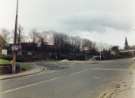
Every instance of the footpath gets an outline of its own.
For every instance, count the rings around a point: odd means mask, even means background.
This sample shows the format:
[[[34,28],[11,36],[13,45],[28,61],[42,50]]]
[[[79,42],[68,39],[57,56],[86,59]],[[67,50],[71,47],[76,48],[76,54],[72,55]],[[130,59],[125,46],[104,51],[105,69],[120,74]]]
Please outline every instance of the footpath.
[[[48,70],[46,68],[41,66],[33,65],[33,66],[30,70],[18,73],[14,74],[0,75],[0,80],[4,80],[9,79],[21,77],[31,75],[42,72],[43,71]]]

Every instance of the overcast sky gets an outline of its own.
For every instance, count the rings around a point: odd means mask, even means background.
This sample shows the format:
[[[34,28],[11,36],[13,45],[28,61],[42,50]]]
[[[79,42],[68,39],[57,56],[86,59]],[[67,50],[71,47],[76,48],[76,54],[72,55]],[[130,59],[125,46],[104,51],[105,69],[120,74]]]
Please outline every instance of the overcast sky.
[[[135,11],[134,13],[135,7],[135,0],[20,0],[19,15],[19,24],[21,24],[27,32],[28,31],[34,28],[35,28],[39,30],[51,30],[63,32],[70,34],[70,35],[79,36],[90,39],[94,41],[103,42],[110,44],[123,46],[125,36],[127,36],[130,44],[132,45],[135,44]],[[15,8],[16,0],[0,0],[0,28],[6,28],[10,30],[14,29]]]

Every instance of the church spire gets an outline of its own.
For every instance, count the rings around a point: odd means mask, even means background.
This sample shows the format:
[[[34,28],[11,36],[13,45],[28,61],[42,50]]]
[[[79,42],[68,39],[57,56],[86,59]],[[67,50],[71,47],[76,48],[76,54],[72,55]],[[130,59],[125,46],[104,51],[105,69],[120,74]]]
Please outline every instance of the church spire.
[[[128,49],[129,49],[129,47],[127,37],[125,39],[125,47],[123,48]]]

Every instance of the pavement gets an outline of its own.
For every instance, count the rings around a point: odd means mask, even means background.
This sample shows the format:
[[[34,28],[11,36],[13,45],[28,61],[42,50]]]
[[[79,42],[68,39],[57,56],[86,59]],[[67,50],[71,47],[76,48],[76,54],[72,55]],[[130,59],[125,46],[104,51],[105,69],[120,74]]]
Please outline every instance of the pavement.
[[[120,60],[116,60],[104,61],[92,63],[88,61],[70,62],[66,61],[58,62],[51,62],[47,63],[44,61],[40,62],[36,62],[36,64],[47,68],[49,70],[45,71],[42,71],[41,73],[30,75],[23,77],[14,78],[2,80],[0,80],[0,98],[119,98],[119,95],[123,93],[122,91],[130,88],[129,84],[133,84],[134,76],[133,72],[130,71],[130,65],[134,63],[134,61],[130,59],[122,59]],[[126,82],[125,81],[125,80],[130,80]],[[120,96],[121,98],[125,98],[123,97]]]
[[[47,70],[45,67],[41,66],[33,65],[31,69],[30,70],[19,73],[14,74],[0,75],[0,80],[4,80],[9,79],[21,77],[31,75],[42,72],[42,71]]]

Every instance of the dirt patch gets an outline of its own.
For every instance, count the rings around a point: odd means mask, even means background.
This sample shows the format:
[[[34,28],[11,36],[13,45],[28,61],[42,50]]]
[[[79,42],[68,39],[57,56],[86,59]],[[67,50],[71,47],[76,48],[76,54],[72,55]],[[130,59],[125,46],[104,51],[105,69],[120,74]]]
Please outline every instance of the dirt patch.
[[[98,98],[115,98],[115,94],[116,95],[120,93],[129,89],[131,89],[131,85],[130,87],[129,83],[130,85],[131,81],[119,81],[121,82],[114,83],[111,85],[109,89],[108,89],[99,96]]]

